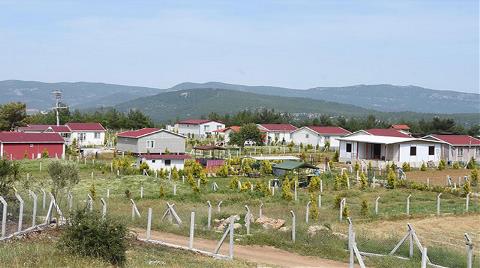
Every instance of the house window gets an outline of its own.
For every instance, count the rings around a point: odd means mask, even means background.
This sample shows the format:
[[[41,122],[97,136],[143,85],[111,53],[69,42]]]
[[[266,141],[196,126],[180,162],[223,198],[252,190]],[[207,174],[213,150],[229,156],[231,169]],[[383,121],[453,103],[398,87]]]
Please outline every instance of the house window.
[[[351,153],[352,151],[352,144],[350,143],[346,143],[346,151],[347,153]]]
[[[416,156],[417,150],[416,146],[411,146],[410,149],[410,156]]]
[[[209,129],[209,125],[205,125],[204,127],[204,131],[208,131]]]
[[[308,139],[309,138],[309,134],[307,134],[309,133],[305,134],[305,138]]]
[[[463,157],[463,148],[457,148],[457,156],[459,157]]]
[[[94,134],[94,138],[96,139],[100,139],[100,133],[99,132],[95,132]]]
[[[435,155],[435,146],[429,146],[428,149],[429,155],[431,156]]]
[[[151,160],[152,163],[155,163],[155,160]]]
[[[477,147],[476,150],[476,156],[477,158],[480,157],[480,147]]]
[[[79,141],[83,141],[86,140],[86,133],[81,132],[79,133],[78,134],[78,139]]]
[[[146,143],[146,148],[151,149],[152,147],[153,149],[155,145],[155,141],[153,140],[147,140]]]
[[[33,148],[35,146],[32,144],[30,144],[30,148]]]
[[[165,166],[170,166],[171,164],[171,160],[169,159],[165,160],[164,161]]]
[[[221,129],[221,125],[217,125],[217,130],[220,129]]]

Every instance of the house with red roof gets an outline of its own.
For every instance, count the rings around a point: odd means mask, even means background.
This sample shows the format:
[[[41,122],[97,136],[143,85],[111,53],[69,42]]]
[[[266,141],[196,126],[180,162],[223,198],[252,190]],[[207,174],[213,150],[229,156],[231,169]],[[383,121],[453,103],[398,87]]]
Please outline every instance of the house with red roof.
[[[480,139],[467,135],[449,135],[433,134],[423,137],[426,139],[428,139],[445,142],[442,146],[442,158],[450,162],[460,162],[467,163],[472,157],[478,160],[480,159]]]
[[[404,124],[394,124],[389,127],[392,129],[393,129],[401,131],[408,134],[409,132],[410,134],[410,127],[408,125]]]
[[[342,162],[368,161],[383,162],[387,161],[396,163],[400,165],[404,163],[408,163],[413,167],[419,167],[424,163],[430,162],[437,164],[442,158],[442,149],[443,141],[420,138],[415,138],[399,130],[391,129],[375,129],[361,130],[337,139],[340,141],[339,152],[339,160]]]
[[[224,145],[229,143],[231,138],[231,136],[234,132],[235,133],[239,132],[241,127],[239,126],[232,126],[228,127],[212,131],[214,133],[219,136],[223,138],[223,143]]]
[[[265,143],[268,144],[277,144],[279,143],[284,144],[289,143],[292,141],[291,137],[291,133],[297,129],[296,127],[290,124],[257,124],[257,128],[258,127],[260,131],[265,132],[265,136],[266,138]]]
[[[205,138],[215,133],[213,131],[225,128],[225,125],[221,122],[211,120],[203,119],[188,119],[179,121],[175,126],[175,130],[180,134],[188,137],[192,137]]]
[[[105,141],[105,137],[106,129],[99,123],[68,123],[64,125],[69,128],[71,133],[70,138],[71,142],[75,139],[77,142],[78,146],[82,147],[89,146],[103,146]]]
[[[0,132],[0,155],[2,159],[7,158],[5,159],[17,160],[26,158],[31,159],[41,158],[43,153],[47,153],[49,157],[64,158],[65,152],[65,140],[57,133],[36,133],[14,132]]]
[[[137,156],[137,164],[140,164],[145,161],[151,169],[170,169],[174,167],[183,169],[184,160],[189,158],[189,156],[185,154],[186,137],[180,134],[163,129],[155,128],[142,128],[144,129],[133,130],[117,133],[117,144],[116,148],[118,152],[130,153]]]
[[[307,145],[324,147],[327,142],[331,148],[338,148],[340,143],[337,138],[342,137],[346,135],[351,134],[351,132],[340,127],[332,126],[305,126],[294,130],[291,134],[291,138],[294,144],[298,145],[302,144]]]
[[[70,144],[70,140],[71,132],[69,128],[67,126],[63,125],[59,125],[37,124],[30,124],[24,127],[18,127],[17,130],[18,132],[31,133],[57,133],[64,138],[65,141],[67,145]]]

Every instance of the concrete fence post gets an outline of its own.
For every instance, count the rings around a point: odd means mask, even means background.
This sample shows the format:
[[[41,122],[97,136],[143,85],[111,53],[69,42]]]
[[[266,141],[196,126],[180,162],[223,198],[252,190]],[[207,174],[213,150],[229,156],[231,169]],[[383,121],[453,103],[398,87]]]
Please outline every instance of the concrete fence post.
[[[87,202],[87,204],[90,211],[94,210],[93,209],[93,199],[91,195],[89,194],[87,194],[87,199],[88,197]]]
[[[295,181],[294,186],[294,200],[297,201],[298,200],[297,191],[297,181]]]
[[[411,194],[409,194],[406,201],[406,213],[408,217],[410,214],[410,202]]]
[[[342,221],[343,221],[343,213],[344,207],[346,204],[346,198],[342,198],[340,202],[339,216],[339,220]]]
[[[31,190],[29,190],[29,194],[32,198],[33,205],[32,214],[32,227],[36,226],[36,222],[37,206],[37,195]]]
[[[217,205],[217,212],[220,213],[221,211],[221,205],[223,202],[224,201],[219,201],[219,203]]]
[[[375,215],[378,215],[379,209],[379,202],[380,196],[378,196],[375,201]]]
[[[100,200],[102,204],[102,219],[105,219],[107,211],[107,205],[106,201],[102,198],[100,198]]]
[[[308,201],[306,205],[306,211],[305,218],[306,216],[305,221],[308,225],[309,219],[309,213],[311,202],[312,201]]]
[[[264,206],[263,202],[261,202],[259,208],[259,218],[263,217],[263,204]]]
[[[210,230],[211,228],[211,222],[212,210],[212,206],[210,201],[207,201],[208,207],[207,223],[207,229]]]
[[[43,195],[42,198],[42,209],[45,210],[46,206],[46,193],[44,189],[40,189]]]
[[[1,238],[5,237],[6,233],[6,229],[7,213],[8,206],[6,201],[5,200],[1,195],[0,197],[0,202],[1,202],[3,206],[2,211],[3,209],[2,216]]]
[[[152,208],[148,208],[147,221],[147,230],[146,237],[147,241],[151,239],[151,230],[152,214]]]
[[[144,193],[144,189],[142,185],[140,188],[140,198],[143,199]]]
[[[22,231],[23,223],[23,218],[24,202],[21,196],[15,191],[15,196],[19,202],[19,216],[18,221],[17,232],[21,232]]]
[[[466,232],[464,235],[465,239],[467,255],[467,268],[472,268],[473,260],[473,243],[470,237]]]
[[[247,234],[248,235],[250,235],[250,229],[251,219],[252,215],[248,206],[246,205],[245,204],[245,208],[247,212],[245,216],[245,223]]]
[[[193,249],[194,235],[195,216],[195,212],[193,210],[191,213],[190,226],[189,243],[189,249]]]
[[[323,193],[323,181],[321,178],[320,183],[320,193]]]
[[[177,190],[176,184],[174,184],[173,187],[173,195],[176,196]]]
[[[441,202],[441,197],[442,193],[439,193],[437,196],[437,216],[441,215],[440,214]]]
[[[427,247],[423,247],[422,254],[421,264],[421,268],[426,268],[427,266]]]
[[[469,210],[469,205],[470,197],[470,193],[467,193],[466,197],[465,210],[467,213]]]
[[[318,208],[321,208],[322,204],[322,197],[320,193],[318,196]]]
[[[106,198],[109,199],[110,195],[110,189],[107,189],[107,191]]]
[[[292,226],[291,233],[292,231],[291,235],[292,241],[295,242],[296,236],[296,219],[295,214],[292,209],[290,212],[292,217]]]

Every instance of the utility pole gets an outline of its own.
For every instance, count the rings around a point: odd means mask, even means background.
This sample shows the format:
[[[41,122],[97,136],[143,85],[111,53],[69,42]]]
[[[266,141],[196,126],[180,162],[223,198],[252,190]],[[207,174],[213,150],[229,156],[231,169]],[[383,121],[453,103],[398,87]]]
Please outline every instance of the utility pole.
[[[53,90],[52,93],[54,96],[56,103],[55,102],[55,107],[53,107],[53,110],[55,110],[56,116],[56,125],[58,126],[60,125],[59,110],[62,109],[66,109],[69,107],[65,106],[61,106],[62,94],[63,93],[59,90]]]

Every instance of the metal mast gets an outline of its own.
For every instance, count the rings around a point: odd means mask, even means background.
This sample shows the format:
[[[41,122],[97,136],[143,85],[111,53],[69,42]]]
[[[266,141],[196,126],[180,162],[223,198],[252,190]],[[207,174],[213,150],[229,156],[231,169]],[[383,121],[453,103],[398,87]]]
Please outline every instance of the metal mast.
[[[65,106],[61,106],[62,94],[63,93],[59,90],[53,90],[52,93],[54,95],[55,101],[55,107],[53,107],[53,110],[55,110],[56,116],[56,125],[58,126],[60,125],[59,112],[60,109],[65,109],[69,107]]]

